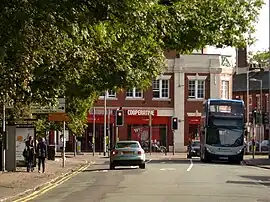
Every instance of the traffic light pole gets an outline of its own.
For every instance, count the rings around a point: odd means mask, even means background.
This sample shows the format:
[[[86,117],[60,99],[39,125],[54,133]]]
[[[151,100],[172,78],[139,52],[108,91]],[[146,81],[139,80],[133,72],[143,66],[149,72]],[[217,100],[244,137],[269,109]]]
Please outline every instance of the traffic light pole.
[[[255,157],[255,149],[256,143],[255,138],[256,124],[256,118],[253,118],[253,127],[252,142],[252,156],[253,160]],[[253,140],[255,144],[254,146],[253,144]]]
[[[175,130],[173,130],[173,155],[175,155]]]
[[[152,152],[152,116],[150,112],[149,119],[149,148],[150,146],[149,150],[150,156]]]

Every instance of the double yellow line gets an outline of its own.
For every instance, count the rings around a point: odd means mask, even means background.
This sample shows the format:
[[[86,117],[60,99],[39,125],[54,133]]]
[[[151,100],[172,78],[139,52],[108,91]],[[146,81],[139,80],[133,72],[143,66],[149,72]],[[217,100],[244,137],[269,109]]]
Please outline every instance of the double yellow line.
[[[13,201],[14,202],[26,202],[34,199],[51,190],[75,176],[81,172],[87,169],[93,162],[91,163],[86,165],[78,169],[78,170],[71,173],[56,181],[46,186],[39,190],[34,191],[34,192],[29,195]]]

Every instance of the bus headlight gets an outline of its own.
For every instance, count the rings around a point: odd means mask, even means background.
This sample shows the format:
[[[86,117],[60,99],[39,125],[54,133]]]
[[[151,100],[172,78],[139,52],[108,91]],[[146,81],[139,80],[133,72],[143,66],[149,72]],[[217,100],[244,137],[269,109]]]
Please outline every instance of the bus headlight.
[[[236,152],[238,154],[242,152],[242,149],[241,149]]]

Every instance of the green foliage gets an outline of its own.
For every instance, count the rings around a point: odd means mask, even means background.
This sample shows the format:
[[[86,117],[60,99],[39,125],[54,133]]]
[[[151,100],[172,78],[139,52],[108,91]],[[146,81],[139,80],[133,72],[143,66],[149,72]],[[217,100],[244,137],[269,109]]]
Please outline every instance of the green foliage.
[[[227,46],[243,46],[253,40],[249,38],[247,33],[254,33],[253,25],[257,17],[262,4],[262,0],[172,0],[169,6],[157,0],[81,0],[77,1],[71,0],[60,1],[52,0],[23,1],[19,0],[2,0],[0,4],[0,64],[1,96],[8,94],[10,98],[22,100],[26,104],[30,102],[46,103],[48,98],[65,96],[68,101],[68,111],[71,118],[69,127],[75,134],[80,134],[85,125],[85,116],[97,94],[107,89],[115,89],[136,87],[142,89],[147,88],[151,83],[152,79],[161,73],[166,67],[163,51],[167,49],[174,49],[183,53],[188,53],[195,49],[200,49],[206,45]]]
[[[264,66],[264,67],[268,67],[270,63],[270,51],[259,51],[257,52],[251,56],[250,62],[260,64]]]

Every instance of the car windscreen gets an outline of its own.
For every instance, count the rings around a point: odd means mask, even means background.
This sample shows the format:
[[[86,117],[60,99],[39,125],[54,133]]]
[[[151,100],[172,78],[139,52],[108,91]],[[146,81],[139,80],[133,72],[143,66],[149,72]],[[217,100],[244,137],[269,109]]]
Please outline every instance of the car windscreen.
[[[129,143],[131,142],[120,142],[122,143],[117,143],[115,147],[116,148],[121,148],[119,149],[124,148],[139,148],[139,147],[138,143],[134,142]]]
[[[200,146],[200,142],[198,141],[194,142],[192,142],[192,146],[196,147]]]

